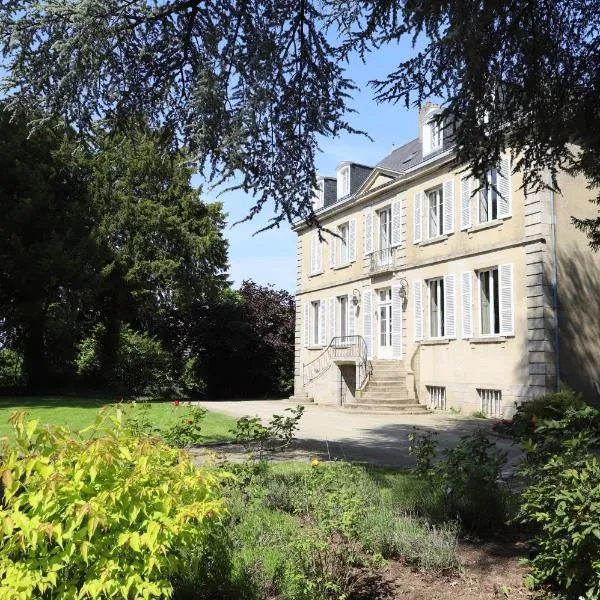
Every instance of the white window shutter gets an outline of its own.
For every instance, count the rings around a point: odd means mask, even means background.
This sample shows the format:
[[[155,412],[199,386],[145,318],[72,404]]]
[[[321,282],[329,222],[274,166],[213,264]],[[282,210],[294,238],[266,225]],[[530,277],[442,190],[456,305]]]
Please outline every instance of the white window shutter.
[[[323,268],[322,261],[322,253],[323,244],[318,235],[316,237],[316,273],[321,273]]]
[[[471,227],[471,176],[465,176],[461,178],[461,223],[460,227],[462,231]]]
[[[400,294],[401,286],[392,286],[391,290],[392,292],[392,357],[399,359],[402,357],[402,304],[403,300]]]
[[[335,308],[336,298],[332,296],[329,300],[329,314],[328,318],[329,328],[328,340],[330,341],[336,335],[335,326]]]
[[[511,181],[511,166],[509,157],[503,157],[500,162],[500,168],[498,172],[497,182],[498,200],[498,214],[499,218],[504,218],[512,215]]]
[[[456,309],[455,276],[454,274],[448,274],[444,276],[444,314],[445,336],[450,339],[456,339]]]
[[[370,255],[373,251],[373,212],[370,208],[365,210],[363,214],[364,220],[364,255]]]
[[[473,329],[472,306],[473,299],[472,286],[472,272],[462,272],[462,339],[468,339],[473,337]]]
[[[398,247],[401,243],[401,207],[402,205],[400,200],[392,202],[391,209],[391,218],[392,232],[391,247]]]
[[[319,311],[320,322],[319,327],[319,344],[323,347],[326,343],[326,313],[327,305],[326,300],[320,300]]]
[[[363,335],[367,348],[367,353],[369,359],[373,356],[373,323],[372,290],[364,290],[363,293]]]
[[[348,336],[355,336],[355,314],[356,308],[352,302],[352,296],[348,296]]]
[[[454,180],[450,179],[443,183],[443,230],[444,234],[448,234],[454,232],[454,214],[455,210],[454,205]]]
[[[500,317],[500,335],[510,336],[514,335],[514,322],[513,281],[513,264],[498,265],[499,283]]]
[[[316,234],[312,234],[310,241],[310,275],[314,274],[316,271]]]
[[[422,281],[418,280],[413,283],[414,313],[414,337],[415,341],[419,341],[423,339],[423,313],[422,290]]]
[[[332,234],[331,233],[329,245],[330,259],[330,268],[335,268],[336,264],[336,247],[339,239]]]
[[[356,261],[356,219],[351,219],[348,224],[348,251],[349,261],[352,262]]]
[[[306,299],[304,306],[304,347],[308,347],[310,344],[310,303]]]
[[[413,216],[413,242],[416,244],[421,242],[422,238],[422,193],[416,192],[414,197]]]

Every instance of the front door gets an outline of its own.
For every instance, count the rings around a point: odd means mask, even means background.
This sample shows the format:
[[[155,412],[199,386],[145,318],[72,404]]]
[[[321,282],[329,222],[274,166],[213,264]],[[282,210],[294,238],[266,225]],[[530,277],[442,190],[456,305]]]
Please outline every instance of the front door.
[[[378,318],[379,324],[378,347],[378,358],[383,359],[392,359],[392,305],[391,288],[378,290],[379,301]]]

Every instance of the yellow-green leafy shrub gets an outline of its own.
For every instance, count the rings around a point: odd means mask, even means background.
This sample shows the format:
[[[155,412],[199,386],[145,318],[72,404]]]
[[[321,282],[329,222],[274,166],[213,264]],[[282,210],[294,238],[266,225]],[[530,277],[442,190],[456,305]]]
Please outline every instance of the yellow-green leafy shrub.
[[[172,582],[185,567],[182,559],[190,550],[212,552],[211,544],[217,539],[225,509],[219,494],[219,483],[216,476],[195,468],[186,452],[173,449],[153,438],[134,438],[121,427],[121,413],[111,416],[99,416],[93,428],[76,434],[59,427],[39,428],[37,421],[27,421],[22,412],[12,417],[16,441],[11,447],[5,445],[0,455],[0,472],[3,490],[0,496],[0,599],[59,598],[171,598]]]

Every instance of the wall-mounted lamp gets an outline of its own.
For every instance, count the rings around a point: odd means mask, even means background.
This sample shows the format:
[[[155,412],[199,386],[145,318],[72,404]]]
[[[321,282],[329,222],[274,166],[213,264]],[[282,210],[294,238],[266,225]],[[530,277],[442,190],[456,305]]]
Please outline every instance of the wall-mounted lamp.
[[[353,289],[352,294],[352,305],[357,306],[360,302],[361,295],[359,290],[357,289]]]
[[[403,300],[408,298],[409,287],[407,281],[404,277],[399,280],[399,295]]]

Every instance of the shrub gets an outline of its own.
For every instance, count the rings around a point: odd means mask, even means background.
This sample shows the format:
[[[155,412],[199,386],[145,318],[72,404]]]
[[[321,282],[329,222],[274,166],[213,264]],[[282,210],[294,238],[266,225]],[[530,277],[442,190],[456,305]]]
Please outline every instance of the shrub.
[[[559,392],[548,394],[523,403],[517,406],[516,412],[512,419],[513,431],[516,436],[520,438],[527,438],[533,434],[537,426],[545,420],[561,419],[569,408],[582,408],[585,404],[581,396],[569,388],[564,386]]]
[[[188,455],[164,445],[153,438],[134,438],[121,425],[121,411],[117,410],[110,427],[103,415],[86,431],[74,434],[63,428],[51,427],[39,431],[37,421],[26,421],[22,412],[12,416],[16,442],[14,446],[4,448],[0,464],[4,493],[0,508],[0,523],[2,539],[0,546],[0,598],[98,598],[119,597],[171,598],[173,591],[172,581],[184,570],[183,560],[190,549],[212,555],[220,550],[211,547],[215,539],[226,534],[221,522],[226,508],[218,495],[219,481],[215,476],[194,467]]]
[[[104,327],[99,324],[90,335],[81,342],[76,362],[78,373],[89,380],[102,382],[110,388],[122,394],[138,396],[161,397],[167,395],[172,385],[170,378],[171,358],[168,352],[163,349],[159,341],[146,332],[136,332],[128,326],[121,327],[115,359],[115,365],[110,373],[103,372],[104,366],[102,359],[102,339],[104,335]]]
[[[543,421],[534,431],[531,439],[526,442],[526,460],[521,466],[520,472],[528,486],[523,490],[519,518],[522,523],[534,529],[527,582],[532,587],[547,587],[567,598],[595,599],[600,597],[600,465],[590,448],[598,443],[600,434],[600,410],[586,407],[579,409],[567,408],[563,419]]]
[[[173,446],[181,448],[197,446],[203,442],[203,438],[201,430],[203,420],[207,412],[205,408],[198,406],[192,406],[182,415],[176,423],[164,431],[163,436],[166,442]]]
[[[0,387],[18,387],[24,383],[23,362],[22,356],[14,350],[7,348],[0,349]]]
[[[402,558],[408,564],[430,572],[440,572],[458,569],[458,562],[456,553],[458,537],[458,526],[453,523],[447,523],[437,527],[421,520],[407,515],[398,515],[387,507],[379,507],[368,512],[361,526],[360,538],[365,548],[370,551],[381,554],[385,559],[396,558]]]
[[[458,443],[452,448],[445,450],[445,459],[439,463],[438,470],[447,491],[447,509],[449,516],[458,518],[464,527],[482,533],[503,525],[508,517],[509,504],[509,492],[500,482],[501,471],[506,461],[506,453],[499,450],[494,443],[490,442],[483,431],[478,430],[461,437]]]
[[[236,442],[244,445],[258,454],[259,459],[263,457],[265,451],[271,451],[282,450],[288,447],[293,440],[304,410],[303,405],[299,405],[295,408],[288,408],[283,411],[290,415],[274,415],[266,427],[258,417],[242,417],[237,421],[235,429],[231,430],[234,435]]]
[[[412,432],[408,435],[409,445],[408,453],[416,458],[417,463],[414,472],[420,474],[425,474],[431,471],[434,459],[436,455],[436,449],[439,443],[433,439],[437,432],[431,432],[419,435],[415,426]]]
[[[202,397],[206,396],[207,385],[203,378],[199,375],[200,369],[200,360],[195,356],[185,359],[181,375],[181,384],[186,392],[196,397]]]

